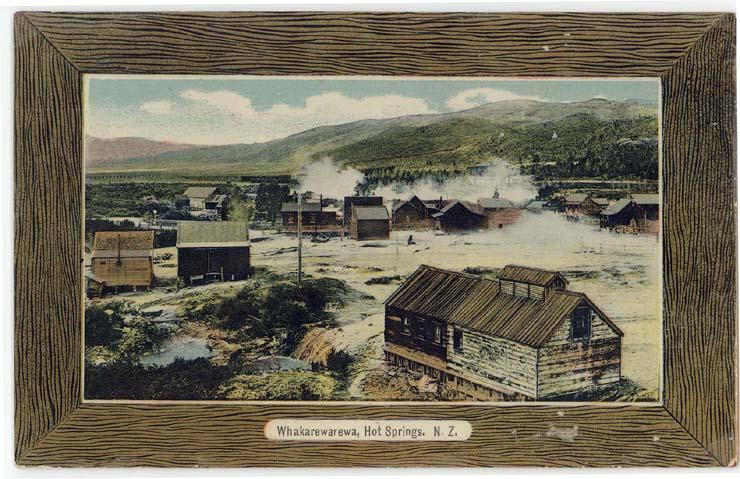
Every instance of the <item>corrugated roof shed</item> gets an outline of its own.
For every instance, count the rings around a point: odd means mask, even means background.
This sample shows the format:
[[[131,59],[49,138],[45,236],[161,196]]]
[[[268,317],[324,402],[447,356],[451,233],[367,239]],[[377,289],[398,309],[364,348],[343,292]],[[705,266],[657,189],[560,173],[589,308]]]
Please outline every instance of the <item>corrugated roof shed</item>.
[[[154,245],[154,230],[148,230],[146,231],[99,231],[95,233],[93,243],[93,250],[123,250],[144,251],[153,249]]]
[[[302,202],[301,205],[301,212],[317,212],[321,211],[321,204],[318,202]],[[292,202],[290,203],[282,203],[281,210],[283,212],[298,212],[298,203]]]
[[[484,208],[489,209],[494,209],[513,208],[514,206],[512,202],[508,200],[501,198],[482,198],[478,200],[478,204]]]
[[[545,301],[500,293],[499,282],[472,275],[444,270],[424,265],[416,270],[399,289],[390,296],[386,302],[387,306],[433,318],[466,328],[534,347],[543,346],[563,321],[582,300],[593,306],[584,293],[568,292],[552,292]],[[621,330],[594,306],[594,311],[621,336]]]
[[[216,191],[217,187],[188,187],[182,195],[192,198],[207,198],[212,195]]]
[[[559,272],[555,271],[541,269],[516,265],[507,265],[499,274],[499,279],[526,283],[539,286],[547,286],[558,277],[566,283],[568,282]]]
[[[191,222],[180,222],[178,226],[177,247],[232,247],[249,246],[249,237],[246,223],[241,222],[213,221],[195,221]]]
[[[389,216],[388,212],[385,206],[354,206],[353,210],[354,212],[354,216],[359,220],[388,220]]]

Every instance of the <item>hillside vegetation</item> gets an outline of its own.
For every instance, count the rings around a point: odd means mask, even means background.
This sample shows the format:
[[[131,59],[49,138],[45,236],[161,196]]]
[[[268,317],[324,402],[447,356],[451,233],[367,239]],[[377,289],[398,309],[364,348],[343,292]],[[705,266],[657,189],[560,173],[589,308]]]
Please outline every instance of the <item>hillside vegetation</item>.
[[[495,159],[503,159],[530,171],[537,176],[552,177],[657,178],[657,109],[628,101],[589,100],[585,102],[563,103],[527,101],[503,101],[456,113],[402,117],[384,120],[367,120],[341,125],[315,128],[281,139],[259,144],[243,144],[196,148],[122,160],[91,159],[90,171],[176,170],[181,174],[230,174],[234,175],[295,173],[301,165],[328,156],[342,164],[370,172],[381,170],[426,172],[458,171]]]

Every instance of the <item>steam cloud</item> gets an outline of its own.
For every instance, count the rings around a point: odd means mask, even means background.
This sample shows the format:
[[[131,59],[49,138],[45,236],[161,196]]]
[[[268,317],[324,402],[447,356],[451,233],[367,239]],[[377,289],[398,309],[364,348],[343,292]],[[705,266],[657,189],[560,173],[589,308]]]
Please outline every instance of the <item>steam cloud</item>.
[[[397,182],[387,186],[376,189],[375,194],[391,199],[407,199],[413,195],[425,200],[435,199],[441,196],[445,199],[459,199],[474,202],[481,198],[491,198],[497,189],[500,197],[507,199],[516,204],[523,204],[536,197],[537,191],[530,177],[519,174],[519,169],[503,161],[497,161],[478,174],[472,174],[450,178],[441,183],[431,179],[424,179],[407,184]]]
[[[299,188],[302,191],[309,191],[313,192],[315,196],[322,193],[325,197],[336,198],[353,195],[356,185],[363,182],[365,178],[363,173],[351,167],[342,167],[333,162],[331,158],[325,157],[320,160],[303,166],[298,174]]]
[[[521,205],[534,198],[538,192],[529,176],[520,175],[519,169],[503,161],[496,161],[479,173],[450,178],[442,182],[427,178],[407,183],[398,181],[375,189],[373,194],[383,196],[386,200],[407,199],[414,195],[426,200],[439,198],[468,200],[475,203],[479,198],[492,197],[497,189],[501,197]],[[302,167],[298,175],[301,190],[321,194],[326,197],[337,198],[354,194],[356,186],[364,182],[365,178],[363,173],[351,167],[342,167],[333,162],[331,158],[326,157]]]

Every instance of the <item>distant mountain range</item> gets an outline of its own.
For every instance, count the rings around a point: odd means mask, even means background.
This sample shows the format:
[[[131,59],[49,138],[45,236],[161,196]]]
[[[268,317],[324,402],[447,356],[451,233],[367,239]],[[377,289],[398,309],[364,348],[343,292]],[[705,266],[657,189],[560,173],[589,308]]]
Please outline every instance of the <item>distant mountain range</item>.
[[[501,157],[513,163],[529,164],[536,155],[538,161],[558,162],[593,154],[615,145],[656,144],[658,131],[657,106],[638,101],[617,101],[594,99],[588,101],[567,103],[521,100],[496,102],[460,112],[409,116],[378,120],[365,120],[333,126],[321,126],[266,143],[205,146],[159,142],[140,138],[87,139],[88,172],[168,171],[183,175],[226,174],[236,175],[294,173],[304,164],[327,156],[342,164],[366,170],[390,168],[435,170],[477,164]]]

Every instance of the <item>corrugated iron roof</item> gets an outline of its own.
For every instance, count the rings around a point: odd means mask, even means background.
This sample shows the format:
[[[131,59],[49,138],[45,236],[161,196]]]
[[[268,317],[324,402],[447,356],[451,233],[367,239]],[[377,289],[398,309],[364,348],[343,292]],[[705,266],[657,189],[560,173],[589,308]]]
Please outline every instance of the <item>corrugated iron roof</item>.
[[[320,202],[302,202],[301,205],[301,211],[310,212],[318,212],[322,210]],[[290,203],[282,203],[281,212],[298,212],[298,203],[292,202]]]
[[[154,230],[147,230],[145,231],[99,231],[95,233],[93,243],[93,250],[149,250],[153,249],[154,243]]]
[[[583,301],[593,305],[584,293],[568,292],[552,292],[544,301],[501,293],[498,281],[487,279],[472,275],[444,270],[422,264],[385,302],[388,306],[443,321],[476,331],[535,347],[544,345],[566,317],[570,315],[577,305]],[[623,334],[598,308],[594,307],[595,312],[618,334]]]
[[[215,187],[209,187],[196,186],[192,187],[188,187],[182,195],[192,198],[207,198],[215,192],[217,188]]]
[[[353,206],[354,216],[359,220],[388,220],[389,216],[388,212],[385,206]]]
[[[516,265],[508,265],[499,273],[499,279],[526,283],[539,286],[547,286],[558,277],[567,283],[567,280],[559,272],[555,271]]]
[[[214,221],[194,221],[192,222],[181,222],[178,224],[177,247],[213,247],[236,246],[249,246],[249,237],[246,224],[242,222]]]

